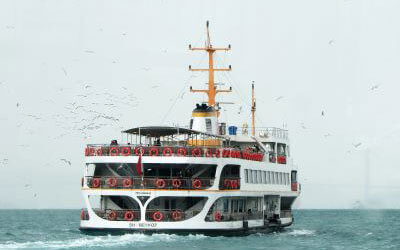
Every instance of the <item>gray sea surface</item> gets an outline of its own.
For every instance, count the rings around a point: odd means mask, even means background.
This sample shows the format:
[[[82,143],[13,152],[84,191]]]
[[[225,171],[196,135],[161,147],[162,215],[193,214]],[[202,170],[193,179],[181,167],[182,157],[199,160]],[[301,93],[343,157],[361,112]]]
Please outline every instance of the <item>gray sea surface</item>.
[[[400,210],[294,210],[295,223],[290,227],[277,232],[261,232],[245,236],[226,237],[222,236],[207,236],[200,234],[187,235],[161,234],[146,235],[142,234],[104,235],[87,235],[79,231],[80,210],[0,210],[0,249],[214,249],[226,250],[247,249],[383,249],[400,249]]]

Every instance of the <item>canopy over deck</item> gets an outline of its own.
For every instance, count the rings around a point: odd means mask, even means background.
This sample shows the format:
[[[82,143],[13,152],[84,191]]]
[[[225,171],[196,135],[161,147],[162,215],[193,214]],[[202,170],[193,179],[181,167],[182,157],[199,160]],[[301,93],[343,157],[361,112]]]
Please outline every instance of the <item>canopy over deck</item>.
[[[180,127],[158,126],[148,126],[144,127],[138,127],[122,131],[122,133],[132,134],[136,135],[140,135],[150,137],[160,137],[176,135],[202,135],[212,137],[217,137],[222,139],[226,139],[226,137],[218,135],[211,134],[194,130],[189,129]]]

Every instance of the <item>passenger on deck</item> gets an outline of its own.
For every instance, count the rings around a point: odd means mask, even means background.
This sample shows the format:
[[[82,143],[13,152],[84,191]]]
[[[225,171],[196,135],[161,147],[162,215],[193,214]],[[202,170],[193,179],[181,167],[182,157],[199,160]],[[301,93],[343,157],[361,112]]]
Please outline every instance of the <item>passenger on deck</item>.
[[[117,140],[112,140],[110,145],[118,145],[118,144]]]
[[[160,138],[157,138],[155,142],[155,146],[161,146]]]

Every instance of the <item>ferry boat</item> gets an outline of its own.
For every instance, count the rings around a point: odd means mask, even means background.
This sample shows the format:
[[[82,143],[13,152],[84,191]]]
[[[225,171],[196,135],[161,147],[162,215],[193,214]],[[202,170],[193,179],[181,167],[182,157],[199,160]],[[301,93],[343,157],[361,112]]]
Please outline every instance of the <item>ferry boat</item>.
[[[300,186],[297,180],[297,168],[290,156],[288,131],[280,128],[255,128],[255,114],[256,110],[254,84],[252,86],[252,97],[251,108],[252,118],[251,127],[246,125],[239,127],[220,121],[220,105],[216,100],[216,94],[231,92],[232,88],[228,89],[220,89],[214,81],[214,73],[220,71],[228,71],[232,68],[214,68],[214,54],[220,51],[229,51],[232,47],[218,48],[211,45],[207,21],[207,39],[204,47],[188,47],[193,51],[204,51],[208,54],[209,62],[208,69],[194,69],[189,66],[190,71],[207,71],[209,76],[208,89],[194,90],[191,86],[189,91],[208,94],[208,102],[195,105],[188,127],[162,126],[153,126],[137,127],[122,131],[124,142],[114,140],[110,143],[87,145],[85,149],[85,167],[81,185],[83,197],[86,207],[81,213],[80,229],[85,232],[98,231],[176,232],[189,233],[243,233],[290,226],[293,222],[292,205],[300,193]]]

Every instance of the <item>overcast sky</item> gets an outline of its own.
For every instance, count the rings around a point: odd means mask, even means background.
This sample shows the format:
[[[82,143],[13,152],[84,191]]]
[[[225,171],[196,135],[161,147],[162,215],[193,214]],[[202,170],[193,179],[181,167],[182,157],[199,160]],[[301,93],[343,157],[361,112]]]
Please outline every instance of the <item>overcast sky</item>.
[[[400,2],[395,0],[281,1],[100,1],[2,0],[0,4],[0,139],[0,208],[79,208],[83,206],[80,190],[80,179],[83,173],[84,148],[86,143],[107,143],[113,139],[121,139],[120,130],[142,125],[187,125],[195,103],[205,100],[203,95],[189,93],[189,85],[197,88],[206,87],[207,76],[200,73],[193,74],[187,70],[189,64],[197,67],[206,65],[206,54],[188,51],[188,44],[204,45],[206,20],[210,20],[211,39],[214,46],[232,45],[232,52],[220,53],[216,59],[219,67],[232,65],[233,71],[228,74],[217,74],[216,81],[233,87],[234,93],[219,95],[218,100],[236,103],[224,107],[222,118],[229,124],[239,125],[249,121],[250,83],[255,80],[257,103],[257,126],[286,126],[289,130],[292,145],[291,150],[299,170],[302,192],[296,208],[350,208],[360,203],[368,207],[389,208],[400,208],[400,184],[399,164],[396,159],[400,149],[399,87],[400,73]]]

